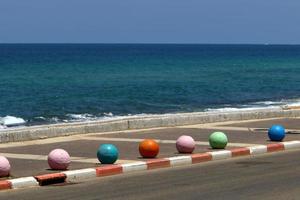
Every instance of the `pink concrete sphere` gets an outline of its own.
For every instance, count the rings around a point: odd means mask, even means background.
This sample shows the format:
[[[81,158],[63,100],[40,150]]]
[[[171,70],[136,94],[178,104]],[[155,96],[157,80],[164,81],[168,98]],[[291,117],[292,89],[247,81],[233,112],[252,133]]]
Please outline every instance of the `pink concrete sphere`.
[[[191,136],[183,135],[179,137],[176,142],[176,147],[179,153],[192,153],[194,151],[195,147],[195,143],[194,139]]]
[[[68,167],[71,161],[68,152],[62,149],[55,149],[51,151],[48,156],[48,163],[51,169],[58,170],[66,170]]]
[[[9,162],[7,158],[3,156],[0,156],[0,177],[9,176],[10,171],[11,167]]]

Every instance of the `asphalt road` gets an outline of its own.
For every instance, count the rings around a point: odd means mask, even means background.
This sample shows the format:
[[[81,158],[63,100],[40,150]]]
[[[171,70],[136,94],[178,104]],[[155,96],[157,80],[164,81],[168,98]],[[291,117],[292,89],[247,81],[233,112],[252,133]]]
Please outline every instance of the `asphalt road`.
[[[166,169],[123,175],[101,178],[79,184],[75,184],[40,187],[30,189],[5,191],[0,192],[0,199],[19,200],[29,200],[40,199],[47,200],[70,199],[74,200],[113,199],[177,199],[183,200],[192,199],[244,199],[258,199],[271,200],[282,199],[287,200],[300,198],[300,150],[286,152],[269,154],[261,156],[240,158],[223,161],[212,162],[208,163],[170,169]]]

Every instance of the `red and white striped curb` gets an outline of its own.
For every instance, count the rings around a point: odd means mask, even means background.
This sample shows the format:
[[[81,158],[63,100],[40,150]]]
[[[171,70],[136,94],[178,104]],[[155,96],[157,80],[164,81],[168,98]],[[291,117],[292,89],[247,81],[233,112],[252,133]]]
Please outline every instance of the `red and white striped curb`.
[[[14,189],[31,187],[49,185],[58,183],[71,182],[80,182],[90,178],[114,175],[117,174],[134,172],[135,171],[141,171],[150,170],[154,169],[187,165],[204,162],[216,160],[221,160],[236,157],[250,155],[255,155],[279,151],[294,149],[300,148],[300,141],[288,141],[290,142],[271,143],[273,144],[262,145],[247,147],[238,148],[230,150],[224,150],[212,152],[200,153],[190,155],[148,160],[149,161],[140,161],[132,163],[127,164],[123,164],[107,165],[102,167],[82,169],[50,174],[41,175],[32,177],[28,177],[6,180],[0,181],[0,190],[9,189]]]

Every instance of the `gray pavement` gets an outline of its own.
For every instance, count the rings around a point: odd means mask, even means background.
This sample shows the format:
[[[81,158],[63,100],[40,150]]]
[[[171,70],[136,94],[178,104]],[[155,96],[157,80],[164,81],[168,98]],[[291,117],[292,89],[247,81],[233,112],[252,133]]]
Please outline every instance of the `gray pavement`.
[[[236,200],[260,199],[269,200],[279,200],[284,199],[286,200],[299,199],[300,193],[300,160],[299,158],[300,150],[251,157],[247,157],[232,159],[224,161],[217,161],[190,166],[150,171],[146,173],[138,173],[101,178],[91,181],[78,184],[68,185],[59,185],[12,191],[6,191],[0,192],[0,199],[19,200],[34,200],[32,199],[57,200],[67,199],[80,200],[111,199],[129,200],[134,199],[189,199]]]
[[[208,141],[209,135],[216,131],[221,131],[225,133],[228,137],[229,141],[233,143],[238,143],[261,144],[265,144],[270,143],[266,130],[262,131],[257,131],[245,128],[241,130],[234,130],[235,126],[232,130],[225,130],[221,128],[217,129],[212,129],[214,128],[209,129],[197,128],[183,128],[177,127],[179,128],[169,128],[157,130],[141,131],[142,132],[132,133],[128,132],[124,133],[110,134],[99,135],[95,134],[89,136],[92,137],[100,137],[123,138],[139,138],[143,139],[148,138],[168,140],[176,140],[180,136],[184,134],[192,136],[196,141]],[[286,134],[285,141],[296,140],[300,139],[300,134]],[[298,121],[300,125],[300,120],[298,120]]]
[[[53,149],[58,148],[62,148],[68,151],[71,157],[72,162],[69,168],[71,170],[84,168],[97,167],[101,166],[96,157],[96,152],[100,144],[107,143],[115,144],[119,149],[120,155],[118,163],[128,163],[140,160],[144,160],[140,156],[138,150],[138,145],[141,140],[145,138],[150,138],[159,140],[160,146],[160,151],[158,158],[170,157],[179,155],[176,150],[175,145],[176,139],[183,134],[192,136],[197,142],[195,153],[201,153],[209,151],[214,151],[208,145],[208,138],[211,133],[215,131],[222,131],[226,133],[230,142],[226,149],[230,149],[247,146],[271,143],[268,139],[266,131],[254,131],[246,127],[259,128],[263,125],[269,128],[272,124],[284,121],[286,128],[296,127],[297,123],[300,123],[300,118],[287,118],[281,119],[251,121],[239,123],[229,123],[209,124],[196,126],[194,125],[190,126],[167,128],[140,130],[125,131],[109,133],[104,133],[81,135],[24,142],[4,144],[0,144],[0,155],[6,156],[10,161],[12,168],[10,178],[39,175],[58,172],[49,169],[47,162],[47,155]],[[285,141],[296,140],[300,140],[300,134],[287,134]]]
[[[300,129],[300,122],[299,118],[283,118],[281,119],[277,119],[265,120],[252,122],[248,122],[236,123],[228,124],[225,126],[240,127],[257,128],[270,128],[270,124],[279,124],[285,126],[285,128],[292,129]]]

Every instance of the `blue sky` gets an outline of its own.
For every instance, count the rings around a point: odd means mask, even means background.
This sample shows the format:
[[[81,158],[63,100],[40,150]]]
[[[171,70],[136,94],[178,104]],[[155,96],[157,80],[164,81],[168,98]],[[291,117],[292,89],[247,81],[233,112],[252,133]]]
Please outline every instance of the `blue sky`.
[[[294,0],[106,0],[0,0],[0,43],[7,43],[122,43],[255,43],[300,44],[300,0]]]

